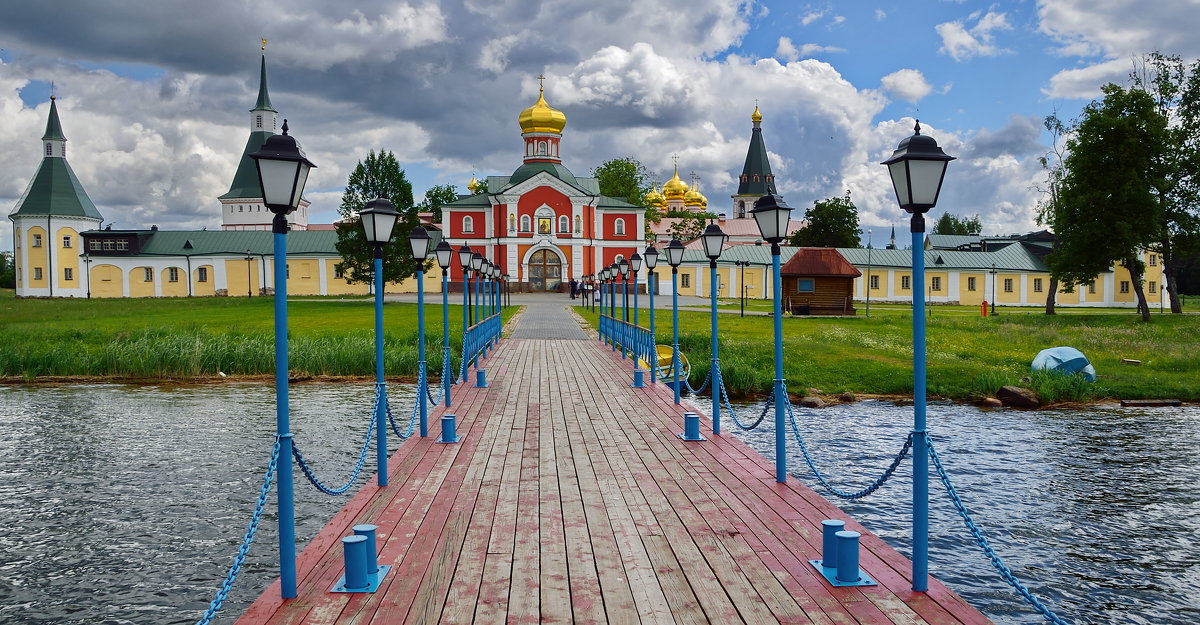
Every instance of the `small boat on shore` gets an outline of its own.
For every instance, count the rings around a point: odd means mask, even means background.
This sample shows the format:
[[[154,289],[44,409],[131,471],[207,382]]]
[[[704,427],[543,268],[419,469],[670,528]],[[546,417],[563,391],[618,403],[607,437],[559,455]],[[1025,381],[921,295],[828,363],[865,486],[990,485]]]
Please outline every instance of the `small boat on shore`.
[[[673,388],[674,384],[673,357],[673,349],[671,345],[656,345],[658,380]],[[680,365],[679,382],[681,391],[686,389],[686,381],[690,373],[690,364],[685,355],[680,351]],[[638,366],[648,370],[652,367],[643,359],[639,359]]]

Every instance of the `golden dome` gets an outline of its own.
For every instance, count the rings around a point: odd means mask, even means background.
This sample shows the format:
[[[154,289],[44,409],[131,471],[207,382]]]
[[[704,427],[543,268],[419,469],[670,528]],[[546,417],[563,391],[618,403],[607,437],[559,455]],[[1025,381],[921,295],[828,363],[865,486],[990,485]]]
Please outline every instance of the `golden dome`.
[[[688,191],[689,186],[679,178],[677,168],[676,169],[674,175],[663,187],[663,194],[667,200],[676,199],[683,199]]]
[[[758,108],[757,103],[755,109],[751,116],[752,122],[756,123],[760,123],[762,120],[762,116]]]
[[[649,206],[655,206],[657,207],[665,205],[665,198],[655,185],[646,194],[643,199],[645,204]]]
[[[697,206],[701,207],[706,206],[707,202],[706,198],[693,186],[691,189],[686,192],[683,199],[686,206]]]
[[[544,97],[544,89],[539,86],[539,97],[537,103],[519,113],[518,121],[523,133],[548,133],[561,134],[566,124],[565,114],[549,106]]]
[[[481,185],[477,180],[473,173],[470,181],[467,186],[468,190],[473,194],[478,193],[478,190]]]

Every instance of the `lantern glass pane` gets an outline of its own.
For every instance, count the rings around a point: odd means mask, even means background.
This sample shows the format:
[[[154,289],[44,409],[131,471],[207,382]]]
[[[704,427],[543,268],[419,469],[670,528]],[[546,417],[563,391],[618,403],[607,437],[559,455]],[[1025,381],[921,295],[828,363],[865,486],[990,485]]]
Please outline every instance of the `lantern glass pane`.
[[[306,164],[302,162],[299,165],[299,169],[295,183],[294,189],[290,204],[294,208],[299,206],[308,175],[311,168]]]
[[[907,174],[908,170],[906,161],[902,160],[888,164],[889,170],[898,202],[900,206],[910,206],[912,202],[909,192],[908,179]]]
[[[911,177],[912,185],[913,203],[917,205],[932,206],[936,204],[943,174],[948,162],[944,160],[915,160],[909,162],[909,170]]]
[[[270,205],[296,207],[292,202],[297,174],[297,168],[302,164],[297,161],[284,161],[259,158],[257,162],[264,198],[264,203]]]

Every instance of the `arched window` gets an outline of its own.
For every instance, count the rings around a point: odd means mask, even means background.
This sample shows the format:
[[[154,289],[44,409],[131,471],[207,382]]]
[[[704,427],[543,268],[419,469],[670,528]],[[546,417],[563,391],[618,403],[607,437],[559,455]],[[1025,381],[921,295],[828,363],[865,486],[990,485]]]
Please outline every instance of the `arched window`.
[[[522,215],[520,219],[521,232],[531,232],[532,226],[531,217],[528,215]]]
[[[538,155],[546,155],[546,142],[541,140],[538,144]]]
[[[473,218],[469,215],[463,217],[462,226],[462,232],[467,233],[473,233]]]
[[[570,230],[570,219],[566,216],[560,216],[558,222],[558,229],[560,233],[568,233]]]
[[[624,219],[619,218],[615,220],[614,227],[614,235],[619,236],[625,236],[625,223]]]

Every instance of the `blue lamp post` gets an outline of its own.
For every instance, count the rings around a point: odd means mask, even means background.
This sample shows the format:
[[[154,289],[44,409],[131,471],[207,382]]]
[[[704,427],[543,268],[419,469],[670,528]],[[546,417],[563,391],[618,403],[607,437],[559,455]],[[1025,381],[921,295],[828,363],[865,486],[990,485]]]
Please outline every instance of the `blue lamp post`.
[[[710,223],[701,236],[705,255],[709,258],[710,274],[711,328],[711,348],[712,429],[714,435],[720,435],[720,404],[722,385],[719,363],[718,342],[717,303],[718,288],[717,261],[721,254],[728,237],[716,223]]]
[[[776,482],[785,483],[787,474],[786,464],[785,407],[788,400],[783,384],[782,317],[781,303],[782,293],[780,269],[780,243],[786,236],[790,218],[791,208],[784,203],[782,197],[774,195],[765,195],[757,200],[751,214],[755,219],[763,239],[771,244],[772,264],[773,308],[775,362],[775,376],[773,388],[773,398],[775,410],[775,454]]]
[[[955,158],[944,153],[932,137],[921,135],[918,120],[913,135],[902,140],[890,158],[883,163],[888,169],[900,207],[911,215],[913,282],[913,358],[914,380],[913,471],[913,556],[912,587],[914,591],[926,591],[928,587],[928,443],[926,428],[926,348],[924,286],[924,263],[923,240],[925,228],[924,214],[936,205],[948,163]]]
[[[418,226],[409,234],[409,240],[412,250],[413,257],[417,264],[416,279],[418,291],[418,351],[419,363],[418,380],[419,430],[422,437],[427,437],[427,421],[428,411],[427,407],[428,387],[426,353],[424,290],[424,268],[428,253],[431,239],[424,227]]]
[[[631,266],[628,260],[622,259],[618,264],[618,270],[622,278],[622,320],[628,322],[629,320],[629,290],[628,283],[631,270]]]
[[[475,278],[474,307],[474,314],[473,323],[478,323],[482,320],[480,306],[482,283],[481,271],[485,260],[483,255],[477,251],[472,254],[470,265]]]
[[[633,287],[633,321],[634,325],[638,325],[639,321],[638,304],[638,291],[637,276],[643,263],[643,257],[636,252],[630,256],[629,261],[630,271],[632,275]]]
[[[286,216],[298,207],[310,170],[316,166],[307,159],[298,141],[289,135],[287,120],[283,121],[282,134],[269,137],[260,150],[250,155],[256,162],[264,204],[274,215],[272,223],[274,279],[275,366],[278,455],[278,521],[279,529],[281,594],[284,599],[297,597],[292,460],[293,450],[288,401],[287,284],[286,234],[289,228]]]
[[[681,363],[679,349],[678,286],[678,267],[682,261],[685,248],[678,239],[673,239],[666,248],[667,261],[672,268],[672,294],[673,328],[672,347],[673,353],[672,362],[674,401],[677,405],[681,403],[680,392],[680,373]]]
[[[652,246],[648,246],[643,254],[644,262],[647,268],[647,287],[649,299],[649,329],[650,339],[648,364],[650,365],[652,385],[657,382],[658,367],[655,326],[654,294],[657,287],[655,269],[658,260],[659,252]]]
[[[373,261],[375,296],[375,346],[376,386],[377,398],[374,418],[376,430],[377,466],[377,478],[379,486],[387,486],[387,471],[386,420],[387,408],[386,385],[384,377],[384,343],[383,320],[384,283],[383,272],[383,251],[390,239],[396,220],[400,215],[394,208],[393,203],[384,198],[378,198],[367,203],[366,207],[359,212],[366,239],[373,247]],[[426,233],[426,245],[429,238]]]
[[[610,278],[610,297],[611,315],[614,319],[617,318],[617,305],[616,292],[619,276],[620,278],[620,268],[618,263],[614,263],[609,266]]]
[[[470,287],[470,278],[471,260],[474,253],[469,245],[464,244],[457,252],[459,260],[463,273],[463,309],[462,313],[463,325],[463,335],[465,339],[467,330],[471,324]]]
[[[451,404],[451,375],[446,375],[452,371],[450,344],[448,329],[449,320],[448,301],[449,268],[453,258],[454,252],[452,246],[443,238],[434,251],[438,263],[442,271],[442,304],[443,334],[443,371],[442,382],[445,407],[449,408]],[[423,427],[420,435],[424,437],[428,435]]]

